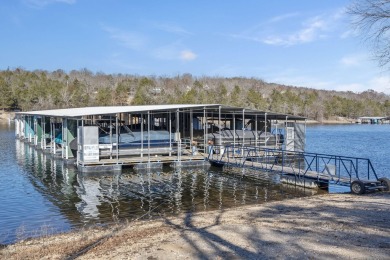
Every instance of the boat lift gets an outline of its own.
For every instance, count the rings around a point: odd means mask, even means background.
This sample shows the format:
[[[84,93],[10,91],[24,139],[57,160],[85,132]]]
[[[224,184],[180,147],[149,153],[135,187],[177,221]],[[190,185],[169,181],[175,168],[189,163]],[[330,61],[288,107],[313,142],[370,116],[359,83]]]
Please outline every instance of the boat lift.
[[[389,191],[390,187],[390,180],[387,178],[378,178],[377,174],[370,160],[365,158],[350,157],[344,156],[315,153],[292,151],[263,147],[241,146],[226,146],[222,147],[214,146],[209,148],[210,151],[208,159],[212,165],[219,166],[250,168],[257,170],[271,172],[280,173],[282,177],[286,177],[288,183],[292,183],[303,186],[310,187],[309,183],[315,183],[319,186],[327,186],[332,184],[350,187],[352,193],[357,194],[361,194],[375,190],[384,190]]]

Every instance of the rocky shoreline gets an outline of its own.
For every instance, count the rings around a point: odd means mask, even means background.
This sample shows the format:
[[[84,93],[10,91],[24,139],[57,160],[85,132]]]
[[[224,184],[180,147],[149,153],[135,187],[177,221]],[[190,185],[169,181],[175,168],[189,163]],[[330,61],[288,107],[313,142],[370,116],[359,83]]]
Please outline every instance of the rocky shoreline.
[[[115,225],[109,228],[95,228],[23,241],[0,249],[0,258],[7,259],[150,259],[288,259],[388,259],[390,252],[390,192],[380,192],[359,196],[348,194],[327,194],[267,203],[255,206],[246,206],[219,211],[188,213],[175,217],[163,217],[149,221],[138,221]]]

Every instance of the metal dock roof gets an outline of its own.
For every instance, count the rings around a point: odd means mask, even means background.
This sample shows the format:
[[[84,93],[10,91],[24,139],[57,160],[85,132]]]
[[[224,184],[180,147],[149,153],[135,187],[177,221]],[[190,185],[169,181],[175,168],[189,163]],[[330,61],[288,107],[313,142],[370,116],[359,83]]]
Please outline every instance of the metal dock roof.
[[[273,119],[285,119],[287,118],[293,120],[302,120],[307,119],[304,117],[270,112],[244,108],[228,106],[220,104],[171,104],[169,105],[150,105],[128,106],[109,106],[87,107],[74,108],[60,109],[46,110],[34,111],[18,112],[19,115],[28,115],[45,116],[56,117],[77,118],[85,116],[102,115],[112,115],[120,113],[140,113],[150,111],[174,111],[178,109],[184,110],[189,109],[201,109],[205,108],[210,109],[219,109],[220,106],[224,113],[240,113],[244,110],[246,114],[258,114],[263,115],[268,114],[266,115]]]

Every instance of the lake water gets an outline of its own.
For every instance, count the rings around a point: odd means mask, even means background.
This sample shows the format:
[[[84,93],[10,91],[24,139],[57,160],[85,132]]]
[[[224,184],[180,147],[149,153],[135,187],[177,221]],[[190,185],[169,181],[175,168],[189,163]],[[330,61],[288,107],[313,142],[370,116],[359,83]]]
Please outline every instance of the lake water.
[[[390,178],[390,167],[389,163],[390,151],[390,124],[382,125],[353,124],[351,125],[315,125],[307,127],[306,138],[307,140],[306,151],[309,152],[321,153],[354,157],[365,158],[370,159],[379,177],[386,177]]]
[[[104,225],[118,221],[131,220],[138,218],[152,218],[162,214],[167,215],[175,215],[183,212],[215,210],[295,197],[309,196],[321,191],[306,190],[280,184],[278,174],[254,173],[248,170],[224,171],[217,168],[203,169],[185,169],[177,170],[167,167],[160,172],[135,172],[130,169],[124,169],[121,174],[99,175],[81,175],[74,167],[64,166],[61,160],[54,160],[26,144],[15,139],[13,125],[0,124],[0,203],[0,243],[6,244],[29,237],[49,234],[92,225]],[[386,162],[389,155],[390,125],[333,125],[331,126],[308,126],[307,131],[307,151],[370,158],[375,166],[378,175],[390,177],[389,168]]]

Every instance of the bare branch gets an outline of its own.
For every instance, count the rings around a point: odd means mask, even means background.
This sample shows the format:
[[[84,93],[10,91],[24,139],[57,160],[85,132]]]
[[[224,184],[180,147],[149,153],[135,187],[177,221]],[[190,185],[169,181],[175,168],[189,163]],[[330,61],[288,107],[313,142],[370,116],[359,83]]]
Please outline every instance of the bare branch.
[[[361,33],[364,40],[371,43],[375,58],[380,66],[387,66],[390,62],[390,13],[390,0],[356,0],[348,9],[347,13],[349,13],[354,19],[353,24]]]

